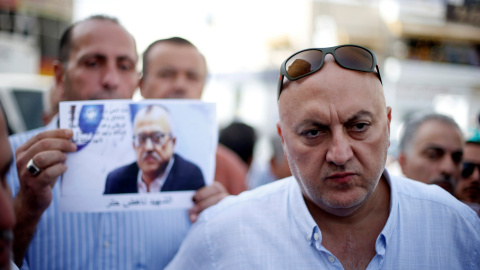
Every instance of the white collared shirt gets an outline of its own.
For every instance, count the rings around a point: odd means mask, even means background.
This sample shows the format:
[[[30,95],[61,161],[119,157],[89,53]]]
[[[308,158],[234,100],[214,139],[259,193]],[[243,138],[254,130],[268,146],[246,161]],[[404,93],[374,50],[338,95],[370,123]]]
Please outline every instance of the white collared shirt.
[[[138,193],[153,193],[160,192],[162,188],[165,181],[169,174],[174,162],[174,157],[172,156],[164,172],[161,176],[156,177],[150,184],[150,188],[149,191],[146,184],[143,180],[142,177],[143,173],[140,169],[137,176],[137,181]]]

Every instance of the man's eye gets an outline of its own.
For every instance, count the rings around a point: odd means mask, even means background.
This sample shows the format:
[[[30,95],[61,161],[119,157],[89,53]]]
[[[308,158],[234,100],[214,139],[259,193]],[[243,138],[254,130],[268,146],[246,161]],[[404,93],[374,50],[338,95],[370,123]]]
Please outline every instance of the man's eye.
[[[359,123],[355,124],[350,128],[354,131],[363,131],[367,129],[369,125],[366,123]]]
[[[463,153],[453,153],[452,155],[452,159],[455,164],[460,164],[462,161],[463,157]]]
[[[97,67],[98,65],[98,61],[94,60],[89,60],[85,62],[85,65],[88,67]]]
[[[159,73],[159,77],[164,78],[171,78],[175,76],[175,73],[172,71],[164,71]]]
[[[443,155],[444,154],[443,151],[435,150],[428,150],[430,151],[426,151],[426,156],[431,160],[436,160],[440,159]]]
[[[308,138],[315,138],[319,136],[320,134],[320,130],[308,130],[304,132],[302,132],[302,135]]]
[[[119,62],[119,66],[118,64],[120,70],[129,71],[133,69],[133,64],[132,64],[128,62],[121,62],[120,64]]]
[[[194,73],[189,73],[187,76],[189,80],[194,81],[198,81],[199,79],[199,75]]]

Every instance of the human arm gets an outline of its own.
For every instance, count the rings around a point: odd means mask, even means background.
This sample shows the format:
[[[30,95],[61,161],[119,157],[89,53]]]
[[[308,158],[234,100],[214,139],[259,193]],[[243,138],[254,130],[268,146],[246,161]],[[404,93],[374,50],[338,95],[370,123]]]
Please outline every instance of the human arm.
[[[197,191],[193,197],[194,205],[189,211],[189,217],[192,223],[196,221],[200,213],[207,208],[217,203],[229,195],[226,189],[220,182],[214,181],[212,185],[203,187]]]
[[[21,266],[28,247],[42,214],[52,201],[52,189],[58,177],[65,172],[67,168],[65,164],[67,152],[72,152],[76,150],[76,145],[70,141],[73,135],[72,130],[59,129],[42,132],[38,134],[16,149],[16,165],[20,184],[20,188],[14,200],[14,209],[17,221],[14,231],[15,240],[13,246],[14,260],[17,265]],[[35,176],[27,170],[27,164],[31,158],[34,164],[42,170]]]

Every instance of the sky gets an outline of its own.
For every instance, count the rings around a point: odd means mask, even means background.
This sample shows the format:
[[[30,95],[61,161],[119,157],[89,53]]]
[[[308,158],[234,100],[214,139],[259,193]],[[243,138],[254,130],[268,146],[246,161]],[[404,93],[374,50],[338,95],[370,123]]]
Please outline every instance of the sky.
[[[293,6],[293,0],[245,0],[239,1],[203,0],[156,0],[74,0],[74,21],[99,13],[115,16],[136,37],[139,53],[143,52],[150,43],[158,39],[174,36],[181,36],[193,42],[206,56],[210,72],[219,73],[241,72],[255,70],[261,70],[270,64],[266,52],[271,41],[282,37],[289,33],[294,36],[302,34],[305,29],[304,25],[309,20],[302,15],[307,13],[307,0],[297,0]]]

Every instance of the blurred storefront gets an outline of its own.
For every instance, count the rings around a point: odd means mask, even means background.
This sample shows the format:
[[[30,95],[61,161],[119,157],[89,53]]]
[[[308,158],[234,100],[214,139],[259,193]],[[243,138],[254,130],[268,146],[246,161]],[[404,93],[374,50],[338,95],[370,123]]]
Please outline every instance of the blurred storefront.
[[[72,17],[72,0],[0,0],[0,72],[30,73],[46,75],[53,75],[52,60],[56,58],[60,33],[70,24]]]
[[[44,125],[42,115],[44,109],[49,107],[49,100],[45,94],[53,84],[53,60],[56,59],[60,34],[70,23],[72,18],[72,0],[0,0],[0,103],[6,117],[10,134],[21,132]]]

